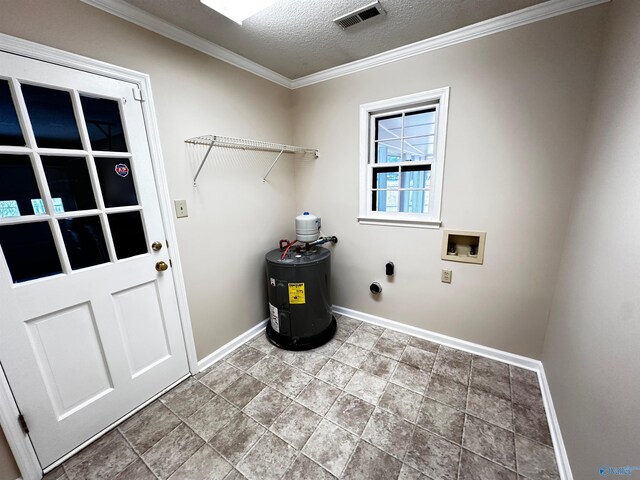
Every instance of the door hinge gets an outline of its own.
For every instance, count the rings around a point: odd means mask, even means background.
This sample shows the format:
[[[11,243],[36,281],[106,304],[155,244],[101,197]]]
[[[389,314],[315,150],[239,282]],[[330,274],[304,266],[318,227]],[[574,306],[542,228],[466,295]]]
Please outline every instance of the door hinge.
[[[24,433],[27,434],[29,433],[29,429],[26,421],[23,414],[19,414],[18,418],[18,422]]]
[[[136,101],[142,102],[146,101],[146,99],[142,90],[137,87],[133,87],[133,96]]]

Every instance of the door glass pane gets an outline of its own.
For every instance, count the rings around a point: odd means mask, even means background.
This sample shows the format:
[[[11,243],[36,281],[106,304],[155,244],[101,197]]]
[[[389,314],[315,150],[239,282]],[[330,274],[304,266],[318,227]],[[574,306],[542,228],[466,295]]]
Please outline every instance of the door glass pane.
[[[147,243],[143,226],[140,212],[129,212],[125,213],[113,214],[108,215],[110,228],[118,260],[142,254],[148,253]]]
[[[112,100],[81,96],[81,103],[83,108],[83,112],[93,150],[126,152],[127,148],[119,108],[119,102]]]
[[[62,219],[59,222],[62,234],[71,265],[74,270],[109,262],[110,261],[100,220],[98,216]]]
[[[31,200],[41,198],[35,176],[29,156],[25,155],[0,155],[0,203],[0,218],[7,217],[30,215],[44,213],[35,210]]]
[[[0,243],[14,283],[18,283],[38,278],[57,274],[62,272],[61,266],[51,230],[47,221],[34,223],[0,226]]]
[[[97,208],[85,157],[69,157],[41,156],[42,161],[45,173],[51,194],[54,199],[54,205],[56,199],[62,202],[62,212],[91,209]],[[60,211],[56,207],[55,211]]]
[[[8,81],[4,80],[0,80],[0,145],[19,146],[26,146],[12,98]]]
[[[133,180],[133,176],[129,160],[108,158],[95,158],[95,161],[104,201],[106,207],[112,207],[137,205],[138,202]]]
[[[42,199],[32,199],[31,202],[35,215],[41,215],[47,213]],[[59,213],[64,213],[64,207],[61,198],[54,198],[52,199],[54,210],[54,212]]]
[[[71,99],[69,92],[31,85],[23,84],[21,87],[38,147],[45,148],[82,149],[82,145],[79,134]]]

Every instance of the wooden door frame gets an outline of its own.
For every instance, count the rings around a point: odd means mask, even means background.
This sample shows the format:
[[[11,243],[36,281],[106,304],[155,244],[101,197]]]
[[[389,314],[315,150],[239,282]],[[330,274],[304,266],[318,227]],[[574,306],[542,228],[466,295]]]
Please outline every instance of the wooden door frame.
[[[198,363],[180,258],[168,187],[161,148],[160,137],[156,117],[149,75],[142,73],[4,34],[0,34],[0,50],[9,53],[123,81],[136,85],[139,92],[135,92],[134,96],[143,99],[141,103],[162,218],[166,238],[170,246],[171,270],[174,282],[182,330],[186,349],[189,368],[192,373],[198,372]],[[41,479],[42,469],[29,438],[23,431],[18,421],[18,408],[3,370],[0,367],[0,423],[24,480],[32,480]]]

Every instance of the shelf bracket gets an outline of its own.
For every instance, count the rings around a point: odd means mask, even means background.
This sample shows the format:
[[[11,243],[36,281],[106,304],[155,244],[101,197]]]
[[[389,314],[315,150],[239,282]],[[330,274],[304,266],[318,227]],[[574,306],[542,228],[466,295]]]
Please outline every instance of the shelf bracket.
[[[276,164],[283,153],[285,148],[283,147],[263,177],[263,183],[266,183],[266,180],[269,174]]]
[[[205,155],[202,160],[199,166],[193,179],[193,186],[196,186],[196,181],[208,157],[214,145],[215,141],[211,141],[211,142],[207,150]]]

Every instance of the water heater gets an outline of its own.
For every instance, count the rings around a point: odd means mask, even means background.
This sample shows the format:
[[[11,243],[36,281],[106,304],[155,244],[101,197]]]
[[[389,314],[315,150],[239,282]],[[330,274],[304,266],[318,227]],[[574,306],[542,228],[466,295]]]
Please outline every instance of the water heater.
[[[331,252],[320,245],[330,242],[337,243],[337,237],[319,237],[320,219],[306,212],[296,217],[296,240],[292,242],[282,241],[279,248],[268,252],[265,257],[270,319],[267,325],[267,337],[276,346],[290,350],[304,350],[317,347],[329,341],[335,333],[337,324],[332,314],[332,305],[330,294]]]

